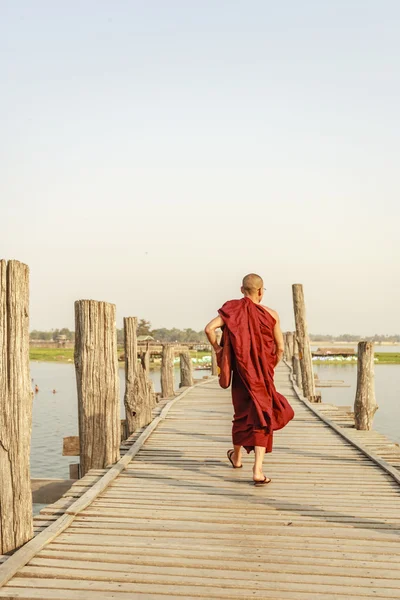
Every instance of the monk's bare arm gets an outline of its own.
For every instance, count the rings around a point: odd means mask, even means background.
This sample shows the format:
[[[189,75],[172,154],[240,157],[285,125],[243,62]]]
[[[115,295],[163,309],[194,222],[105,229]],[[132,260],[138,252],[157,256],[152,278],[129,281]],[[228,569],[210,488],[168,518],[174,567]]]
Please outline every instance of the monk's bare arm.
[[[281,329],[279,316],[276,311],[271,311],[276,321],[274,328],[274,336],[276,347],[276,357],[275,368],[282,358],[284,353],[284,340],[283,335]]]
[[[219,316],[218,316],[208,323],[205,329],[206,335],[210,343],[217,353],[221,348],[217,342],[216,330],[224,325],[223,319]]]

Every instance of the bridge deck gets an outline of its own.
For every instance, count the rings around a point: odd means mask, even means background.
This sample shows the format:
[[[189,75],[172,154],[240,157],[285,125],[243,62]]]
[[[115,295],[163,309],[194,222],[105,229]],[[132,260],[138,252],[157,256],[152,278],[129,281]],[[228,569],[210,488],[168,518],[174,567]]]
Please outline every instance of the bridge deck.
[[[0,598],[95,600],[133,598],[153,600],[167,597],[240,599],[263,598],[270,600],[375,599],[400,598],[400,486],[387,474],[323,422],[295,397],[286,366],[282,365],[276,375],[277,388],[288,397],[296,411],[296,419],[276,435],[274,452],[266,458],[266,472],[274,481],[263,489],[251,485],[251,457],[245,457],[243,469],[233,470],[226,459],[226,451],[230,446],[231,402],[229,392],[221,390],[215,382],[195,388],[176,402],[126,470],[87,508],[77,516],[71,525],[43,549],[0,590]]]

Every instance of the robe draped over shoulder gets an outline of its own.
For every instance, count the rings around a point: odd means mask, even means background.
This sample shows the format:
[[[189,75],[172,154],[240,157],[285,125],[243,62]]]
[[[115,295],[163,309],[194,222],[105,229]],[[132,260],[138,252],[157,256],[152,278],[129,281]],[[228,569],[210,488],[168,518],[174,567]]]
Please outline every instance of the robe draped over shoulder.
[[[294,417],[294,412],[286,398],[275,389],[274,380],[274,367],[276,356],[274,333],[275,319],[265,308],[245,296],[243,299],[227,301],[218,312],[224,322],[224,336],[228,335],[232,351],[232,398],[235,412],[232,431],[234,444],[244,446],[249,453],[256,446],[264,446],[268,451],[272,451],[272,440],[273,432],[282,428]]]

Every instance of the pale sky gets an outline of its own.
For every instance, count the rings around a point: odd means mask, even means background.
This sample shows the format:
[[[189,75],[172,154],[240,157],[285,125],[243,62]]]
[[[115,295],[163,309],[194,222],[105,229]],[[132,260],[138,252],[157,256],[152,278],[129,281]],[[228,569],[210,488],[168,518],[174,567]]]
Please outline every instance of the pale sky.
[[[74,299],[89,298],[117,303],[118,327],[126,315],[149,319],[154,327],[203,328],[225,300],[240,296],[240,279],[248,272],[260,273],[266,284],[265,304],[279,311],[283,330],[294,329],[291,283],[304,283],[309,329],[313,333],[357,333],[363,335],[400,332],[399,205],[400,3],[396,0],[70,0],[0,0],[0,218],[1,222],[0,257],[25,261],[31,268],[31,328],[74,327]]]

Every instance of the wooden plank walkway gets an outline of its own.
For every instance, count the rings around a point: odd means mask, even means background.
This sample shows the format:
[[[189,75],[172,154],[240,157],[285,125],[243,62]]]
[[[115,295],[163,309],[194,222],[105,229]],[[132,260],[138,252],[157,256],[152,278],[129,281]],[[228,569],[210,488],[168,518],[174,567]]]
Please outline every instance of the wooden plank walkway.
[[[216,382],[196,387],[176,402],[133,460],[100,496],[76,516],[68,528],[49,543],[0,590],[0,598],[98,600],[133,598],[152,600],[170,598],[305,600],[373,598],[377,600],[400,599],[400,487],[393,478],[324,423],[295,396],[286,366],[281,364],[276,373],[277,388],[293,403],[297,418],[276,435],[274,452],[265,459],[265,472],[274,481],[263,489],[251,485],[251,457],[245,457],[243,469],[233,470],[226,459],[226,450],[231,447],[230,434],[232,410],[229,391],[221,390]]]

